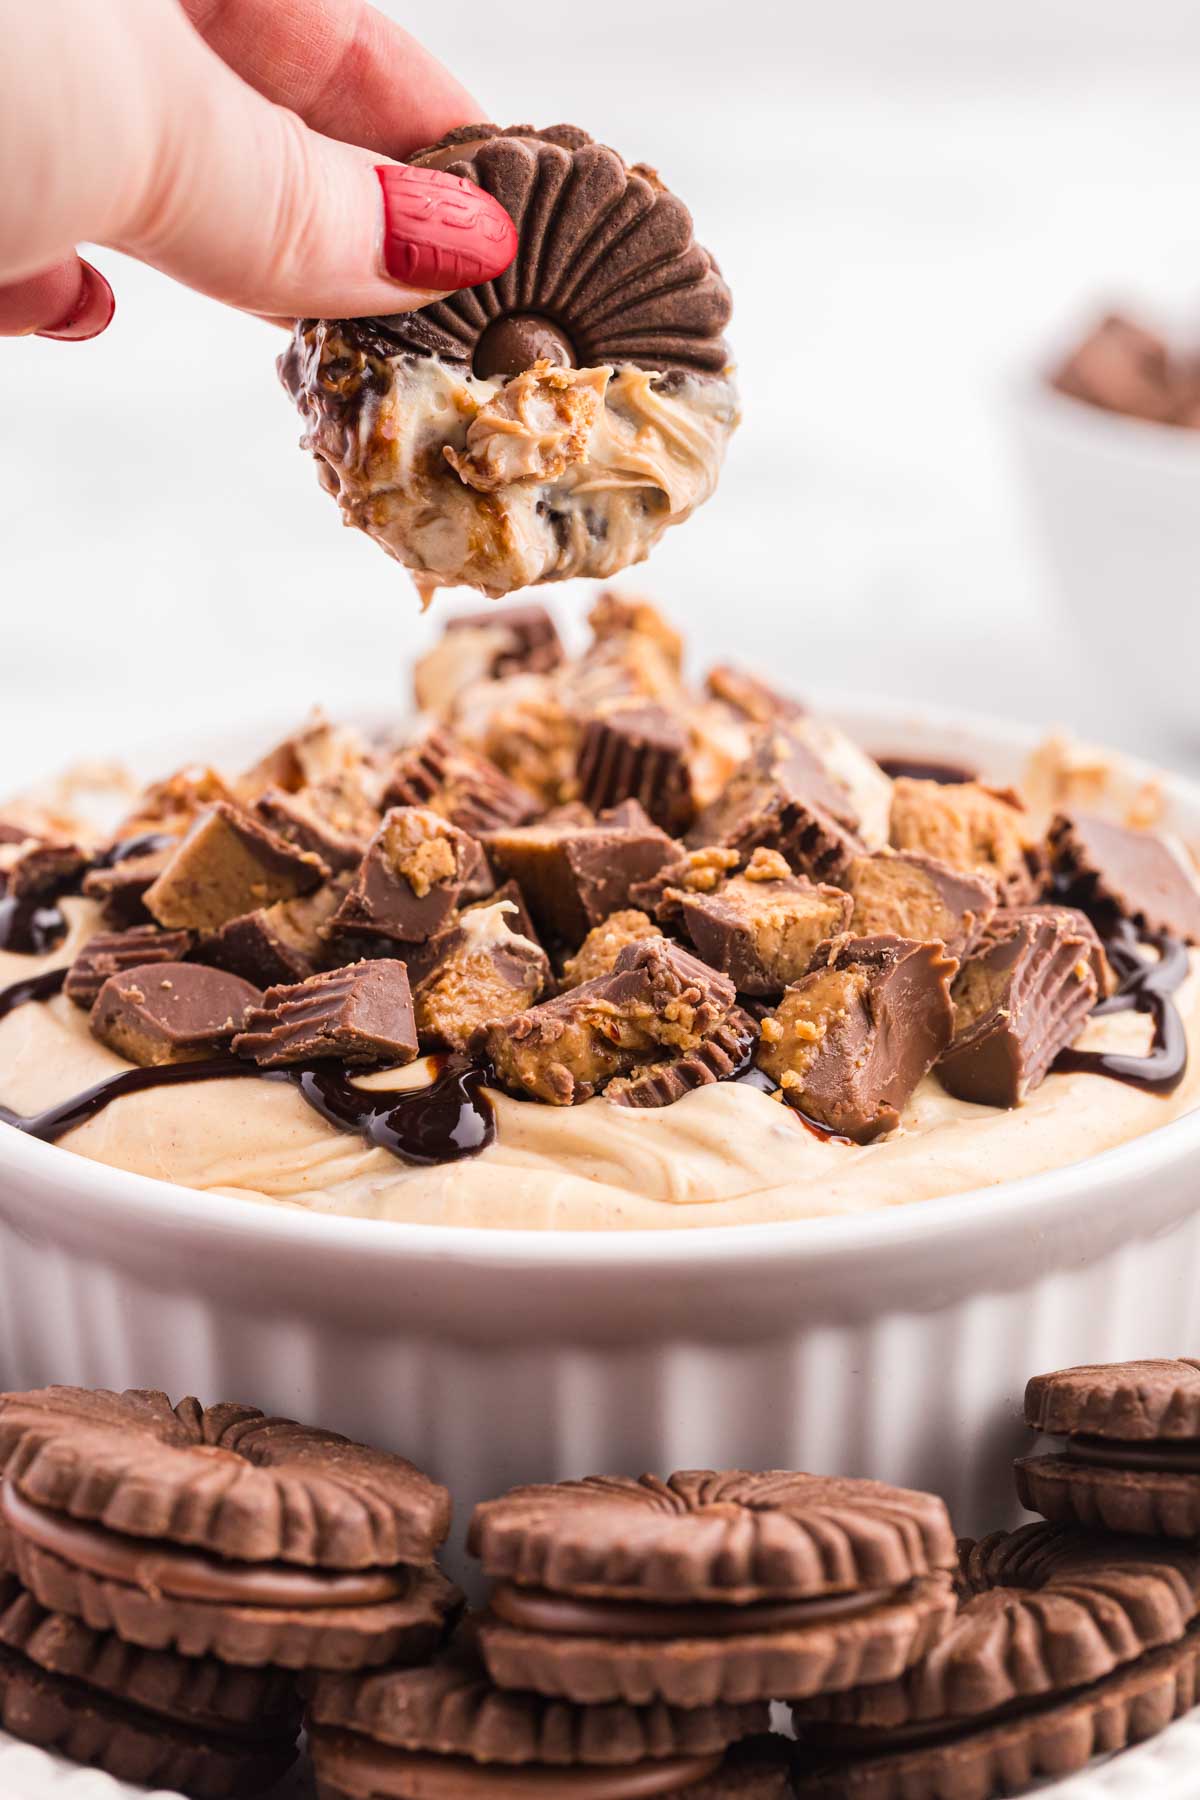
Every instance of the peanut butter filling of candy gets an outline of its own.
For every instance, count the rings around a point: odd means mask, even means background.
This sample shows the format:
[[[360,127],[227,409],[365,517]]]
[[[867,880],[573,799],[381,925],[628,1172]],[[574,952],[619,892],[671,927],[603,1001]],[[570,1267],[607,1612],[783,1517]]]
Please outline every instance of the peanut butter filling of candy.
[[[661,535],[710,497],[740,412],[724,332],[731,310],[730,294],[710,254],[695,242],[690,214],[651,168],[626,162],[576,127],[467,126],[410,160],[472,180],[503,204],[518,227],[518,254],[504,275],[410,313],[365,320],[302,320],[278,370],[306,422],[303,440],[344,515],[414,572],[423,593],[442,585],[471,585],[495,597],[545,581],[611,574],[645,557]]]

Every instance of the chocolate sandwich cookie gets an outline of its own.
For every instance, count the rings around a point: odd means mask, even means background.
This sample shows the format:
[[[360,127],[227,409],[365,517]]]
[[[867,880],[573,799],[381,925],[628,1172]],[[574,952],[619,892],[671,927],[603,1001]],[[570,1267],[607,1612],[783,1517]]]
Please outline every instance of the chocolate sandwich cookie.
[[[644,556],[665,530],[710,496],[740,411],[724,331],[731,312],[731,296],[712,256],[694,240],[690,213],[651,167],[632,163],[572,125],[501,127],[480,121],[409,157],[407,167],[391,172],[401,205],[417,206],[460,238],[457,215],[484,191],[500,204],[491,214],[505,232],[511,259],[502,273],[480,282],[481,264],[461,272],[467,287],[411,312],[373,318],[301,321],[277,367],[300,411],[323,484],[338,500],[346,521],[361,527],[432,587],[467,583],[498,598],[527,585],[574,576],[607,577]]]
[[[41,1605],[140,1646],[253,1667],[346,1668],[423,1657],[440,1642],[459,1596],[432,1562],[451,1517],[448,1494],[402,1458],[233,1403],[204,1408],[192,1398],[173,1406],[162,1393],[49,1389],[0,1397],[0,1559]]]
[[[567,1800],[639,1800],[643,1796],[686,1794],[690,1800],[783,1800],[787,1792],[787,1753],[764,1735],[768,1715],[766,1703],[724,1704],[687,1712],[657,1702],[641,1708],[618,1703],[587,1706],[499,1689],[491,1682],[466,1632],[459,1644],[424,1667],[351,1676],[323,1676],[313,1684],[308,1709],[309,1742],[317,1778],[318,1800],[525,1800],[541,1794]]]
[[[0,1576],[0,1725],[13,1736],[106,1771],[118,1779],[181,1789],[200,1800],[259,1794],[282,1775],[295,1759],[301,1711],[293,1677],[279,1669],[232,1669],[210,1658],[192,1658],[130,1646],[111,1633],[95,1632],[77,1618],[48,1612],[10,1576]]]
[[[797,1733],[796,1792],[807,1800],[982,1800],[1014,1793],[1043,1775],[1064,1775],[1083,1767],[1093,1755],[1150,1736],[1195,1701],[1200,1634],[1193,1625],[1200,1598],[1200,1552],[1037,1524],[962,1546],[959,1613],[952,1627],[925,1660],[897,1681],[858,1689],[793,1708]]]
[[[943,1503],[932,1496],[870,1482],[802,1474],[689,1471],[664,1480],[599,1477],[552,1486],[520,1488],[476,1508],[468,1544],[494,1582],[478,1639],[489,1673],[501,1687],[527,1689],[581,1703],[667,1704],[683,1707],[809,1695],[896,1676],[936,1643],[953,1613],[954,1540]]]
[[[1087,1365],[1033,1378],[1026,1387],[1025,1418],[1032,1429],[1066,1441],[1059,1452],[1021,1458],[1016,1463],[1017,1492],[1023,1505],[1053,1521],[1184,1540],[1200,1535],[1200,1360],[1161,1359],[1102,1365]]]

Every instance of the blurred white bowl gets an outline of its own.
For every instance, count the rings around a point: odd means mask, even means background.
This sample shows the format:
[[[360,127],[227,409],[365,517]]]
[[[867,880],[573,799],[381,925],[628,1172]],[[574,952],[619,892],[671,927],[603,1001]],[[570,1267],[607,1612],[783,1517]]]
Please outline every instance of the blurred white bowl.
[[[1040,380],[1022,386],[1014,408],[1014,432],[1023,478],[1037,531],[1064,605],[1081,636],[1081,668],[1099,665],[1117,717],[1148,718],[1163,736],[1193,750],[1200,744],[1197,667],[1200,662],[1200,432],[1117,415],[1064,395]],[[1064,685],[1080,686],[1080,670],[1065,669]]]

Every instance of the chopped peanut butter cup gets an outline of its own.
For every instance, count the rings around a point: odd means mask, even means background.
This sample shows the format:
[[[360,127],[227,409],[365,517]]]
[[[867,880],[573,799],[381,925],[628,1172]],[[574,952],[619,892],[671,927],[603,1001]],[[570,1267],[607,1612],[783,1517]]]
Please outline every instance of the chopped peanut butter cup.
[[[520,1489],[476,1508],[468,1543],[494,1584],[478,1638],[490,1676],[500,1685],[583,1702],[665,1703],[686,1708],[825,1692],[900,1673],[938,1641],[952,1612],[953,1539],[943,1505],[934,1497],[873,1483],[788,1473],[684,1472],[667,1480],[602,1478]]]
[[[958,965],[938,943],[923,943],[881,934],[867,938],[839,937],[820,949],[808,974],[788,988],[774,1014],[763,1021],[757,1056],[759,1067],[779,1084],[782,1098],[832,1133],[864,1144],[894,1129],[917,1086],[949,1044],[954,1024],[949,987]]]

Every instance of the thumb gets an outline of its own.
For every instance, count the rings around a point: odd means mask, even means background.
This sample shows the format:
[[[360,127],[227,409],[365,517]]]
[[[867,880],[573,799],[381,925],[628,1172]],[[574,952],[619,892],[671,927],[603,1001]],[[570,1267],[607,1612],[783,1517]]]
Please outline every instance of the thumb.
[[[248,311],[275,316],[350,316],[401,311],[427,304],[433,291],[444,293],[500,275],[516,253],[516,228],[500,204],[473,184],[443,172],[381,162],[378,155],[313,132],[293,113],[268,101],[232,72],[189,27],[182,25],[171,80],[156,84],[163,97],[154,168],[114,244],[200,291]]]

